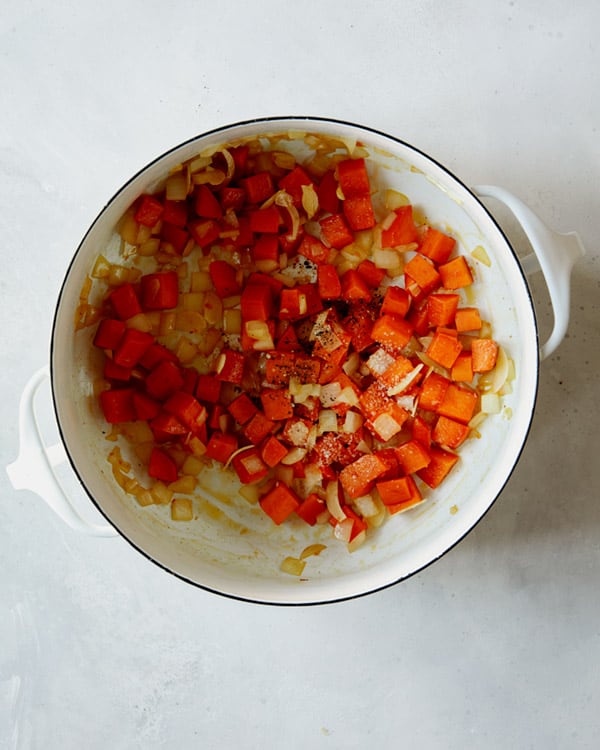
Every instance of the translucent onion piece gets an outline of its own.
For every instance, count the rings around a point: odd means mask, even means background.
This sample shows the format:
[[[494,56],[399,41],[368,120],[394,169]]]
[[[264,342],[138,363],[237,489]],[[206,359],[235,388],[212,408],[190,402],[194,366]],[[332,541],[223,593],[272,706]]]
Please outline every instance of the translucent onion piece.
[[[226,180],[226,174],[221,170],[215,169],[209,166],[203,171],[192,174],[192,180],[194,184],[209,184],[215,186],[223,184]]]
[[[242,486],[239,490],[239,494],[250,504],[257,504],[259,499],[259,489],[258,485],[248,484]]]
[[[174,498],[171,503],[171,516],[172,520],[182,522],[193,520],[193,510],[192,501],[188,498]]]
[[[360,413],[350,410],[346,414],[344,423],[342,427],[342,432],[349,434],[353,434],[362,426],[363,422],[363,417]]]
[[[166,198],[169,200],[176,200],[180,201],[187,199],[187,191],[188,187],[186,175],[182,172],[177,172],[169,177],[166,182]]]
[[[383,230],[389,229],[396,219],[396,215],[394,211],[390,211],[381,223],[381,226]]]
[[[366,363],[370,373],[376,377],[379,377],[384,374],[387,369],[394,363],[395,359],[383,348],[379,348],[370,356]]]
[[[223,469],[227,469],[235,457],[253,448],[253,445],[248,445],[240,448],[233,452],[223,466]]]
[[[356,406],[359,402],[358,396],[355,391],[351,386],[346,386],[340,393],[334,403],[337,405],[340,404],[344,404],[352,406]]]
[[[151,487],[150,492],[154,499],[155,503],[160,504],[166,505],[170,504],[174,494],[163,482],[158,481]]]
[[[348,544],[348,552],[351,553],[355,551],[363,544],[366,539],[366,532],[364,529],[358,533]]]
[[[306,448],[296,446],[290,450],[287,454],[281,461],[282,464],[286,466],[290,466],[302,460],[306,457],[307,452]]]
[[[318,196],[312,184],[308,185],[302,185],[302,206],[309,220],[313,218],[319,209],[319,201]]]
[[[372,257],[373,261],[377,267],[385,269],[395,268],[400,265],[400,259],[398,253],[392,248],[382,249],[377,248],[373,250]]]
[[[422,369],[424,365],[422,363],[418,365],[410,372],[398,383],[387,390],[388,395],[391,396],[398,395],[408,388],[417,377]]]
[[[275,204],[286,209],[289,212],[292,223],[292,228],[290,234],[291,241],[297,237],[300,226],[300,217],[297,209],[293,202],[293,198],[286,191],[278,191],[275,195]]]
[[[486,393],[481,396],[481,411],[487,414],[496,414],[500,412],[501,408],[501,398],[495,393]]]
[[[488,254],[484,247],[478,244],[471,253],[471,256],[482,263],[487,267],[491,267],[492,264]]]
[[[371,494],[368,494],[354,499],[353,504],[358,513],[364,518],[369,518],[377,515],[381,511]]]
[[[332,382],[322,386],[320,392],[320,401],[325,408],[335,405],[342,391],[341,386],[339,382]]]
[[[283,572],[291,575],[300,576],[304,570],[306,563],[304,560],[292,557],[287,557],[280,563],[280,570]]]
[[[327,484],[326,491],[326,502],[327,508],[332,517],[333,517],[339,522],[344,520],[347,518],[341,507],[339,499],[339,495],[338,480],[332,480]]]
[[[361,362],[360,357],[357,352],[352,352],[342,366],[342,369],[346,375],[350,376],[356,373],[360,366]]]
[[[220,150],[224,157],[227,164],[227,168],[226,179],[229,182],[232,178],[234,174],[235,170],[235,162],[229,150],[224,148],[225,149]]]
[[[385,194],[385,207],[391,211],[406,205],[410,204],[409,198],[404,194],[399,192],[392,189],[386,189]]]
[[[91,277],[98,279],[106,278],[109,275],[111,266],[110,262],[102,255],[100,254],[97,258],[91,273]]]
[[[311,556],[318,556],[323,551],[327,548],[326,545],[316,543],[308,546],[302,551],[300,555],[300,559],[303,560]]]
[[[126,327],[137,330],[143,332],[150,332],[153,328],[152,320],[147,313],[139,313],[127,319],[126,323]]]
[[[434,371],[438,374],[442,375],[447,378],[449,377],[449,373],[447,369],[443,367],[433,360],[424,352],[417,351],[415,353],[418,358],[431,370],[429,371]]]
[[[293,154],[286,151],[278,151],[272,153],[273,162],[277,167],[282,168],[288,170],[292,170],[296,164],[296,160]]]
[[[402,426],[396,422],[390,414],[386,413],[382,413],[373,420],[373,427],[379,436],[386,442],[399,432]]]
[[[340,541],[347,543],[349,542],[353,527],[354,523],[354,520],[346,517],[335,525],[333,529],[333,533],[334,537]]]
[[[498,393],[508,378],[509,372],[509,360],[503,347],[499,346],[498,350],[497,361],[492,374],[491,389],[493,393]]]
[[[472,418],[468,424],[469,428],[474,429],[478,427],[484,422],[488,415],[488,414],[483,411],[480,411]]]
[[[294,463],[298,460],[302,459],[306,453],[305,447],[306,448],[310,432],[310,428],[303,422],[298,420],[286,428],[286,437],[293,445],[304,450],[304,455],[298,452],[298,458],[295,460],[290,460],[286,463]],[[295,455],[297,454],[292,451],[289,451]],[[284,460],[288,459],[290,454],[289,455]]]
[[[319,434],[322,434],[326,432],[337,432],[338,426],[337,419],[337,415],[335,411],[326,409],[319,412],[318,427]]]

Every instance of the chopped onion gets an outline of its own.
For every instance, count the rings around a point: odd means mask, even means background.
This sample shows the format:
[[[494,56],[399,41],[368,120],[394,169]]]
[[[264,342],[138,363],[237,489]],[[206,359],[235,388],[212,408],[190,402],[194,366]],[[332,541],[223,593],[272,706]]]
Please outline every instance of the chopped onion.
[[[340,383],[335,381],[321,386],[319,397],[322,404],[325,408],[335,405],[342,391]]]
[[[390,211],[381,223],[381,226],[383,230],[389,229],[396,219],[397,217],[394,211]]]
[[[291,487],[294,477],[294,470],[292,466],[286,466],[281,463],[276,466],[274,470],[274,474],[275,478],[279,480],[285,484]]]
[[[327,548],[326,545],[316,543],[308,546],[302,551],[300,555],[300,559],[303,560],[311,556],[318,556],[323,551]]]
[[[410,413],[411,416],[414,416],[418,407],[418,400],[414,396],[408,395],[400,395],[395,398],[396,403]]]
[[[366,532],[363,528],[348,544],[348,552],[352,553],[362,545],[366,539]]]
[[[338,522],[347,519],[346,515],[342,509],[339,499],[339,489],[337,480],[330,480],[326,487],[326,504],[329,512]]]
[[[101,317],[101,309],[89,304],[83,303],[77,306],[75,317],[75,329],[78,330],[95,324]]]
[[[492,374],[491,389],[493,393],[497,393],[502,387],[508,378],[509,372],[509,360],[503,347],[499,346],[498,350],[497,361]]]
[[[154,504],[154,500],[150,491],[140,486],[134,494],[140,506],[145,507]]]
[[[442,375],[447,378],[449,377],[449,373],[447,369],[443,367],[428,356],[425,352],[418,351],[414,354],[431,370],[429,371],[434,371],[438,374]]]
[[[380,509],[370,493],[354,499],[352,502],[358,513],[364,518],[369,518],[377,515],[380,511]]]
[[[205,462],[196,456],[190,455],[185,460],[182,466],[182,474],[190,476],[197,476],[205,467]]]
[[[487,267],[491,267],[492,264],[488,254],[484,247],[478,244],[471,253],[472,257],[481,262]]]
[[[225,334],[241,334],[241,311],[234,309],[225,309],[223,315],[223,329]]]
[[[188,183],[185,172],[177,172],[169,177],[166,182],[166,198],[169,200],[176,200],[181,201],[187,198]]]
[[[175,521],[193,521],[193,508],[191,499],[187,498],[175,498],[171,503],[171,518]]]
[[[97,259],[91,272],[91,276],[94,278],[99,279],[105,278],[109,275],[111,266],[110,262],[102,255],[100,254]]]
[[[357,352],[352,352],[346,360],[342,366],[342,370],[346,375],[351,376],[356,373],[360,366],[361,362],[360,357]]]
[[[259,456],[252,454],[247,456],[243,456],[240,460],[244,467],[246,471],[250,474],[255,474],[259,472],[263,469],[264,465],[262,461]]]
[[[226,469],[228,468],[234,458],[242,453],[255,447],[252,445],[248,445],[240,448],[233,452],[224,464],[223,468]]]
[[[322,481],[323,476],[321,470],[317,464],[313,463],[309,463],[304,467],[305,475],[305,484],[309,491],[309,492],[320,486]]]
[[[300,559],[292,557],[287,557],[281,562],[280,569],[283,572],[291,575],[300,576],[305,568],[306,562]]]
[[[354,524],[354,520],[350,518],[345,517],[344,520],[338,521],[333,529],[333,533],[334,537],[340,541],[348,543],[350,540],[351,535]]]
[[[259,259],[255,261],[255,265],[258,271],[269,274],[271,273],[280,267],[279,261],[274,259]]]
[[[319,201],[318,196],[312,184],[307,185],[302,185],[302,206],[309,220],[313,218],[319,209]]]
[[[285,151],[277,151],[272,153],[273,162],[277,167],[288,170],[292,170],[296,164],[296,160],[293,154],[289,152]]]
[[[356,450],[362,453],[370,453],[371,449],[365,439],[362,439],[358,444],[356,448]]]
[[[396,361],[384,348],[380,347],[370,356],[366,362],[368,368],[372,375],[379,377],[384,374],[387,369]]]
[[[196,488],[197,481],[195,477],[187,475],[180,477],[174,482],[173,482],[168,485],[169,489],[176,493],[185,494],[192,494]]]
[[[343,136],[338,139],[343,143],[347,150],[350,157],[353,156],[357,147],[357,140],[354,138]]]
[[[404,194],[399,192],[392,189],[386,189],[385,194],[385,207],[391,211],[406,205],[410,205],[410,199]]]
[[[290,382],[289,390],[295,402],[301,404],[306,402],[310,397],[319,397],[321,392],[321,386],[318,384],[302,384],[295,378],[291,378],[289,382]]]
[[[370,528],[376,528],[380,527],[388,516],[388,512],[386,507],[381,500],[378,493],[375,489],[373,492],[373,500],[378,507],[378,511],[377,515],[369,516],[366,520]]]
[[[258,320],[250,320],[245,322],[245,330],[247,335],[251,338],[255,339],[259,339],[263,338],[267,335],[270,335],[269,329],[266,321]]]
[[[341,391],[334,403],[337,405],[340,404],[344,404],[352,406],[356,406],[359,402],[358,396],[355,391],[351,386],[348,386],[341,390]]]
[[[248,503],[253,504],[257,504],[259,499],[259,489],[258,485],[254,484],[245,484],[239,489],[239,493]]]
[[[203,171],[194,173],[192,176],[192,180],[194,184],[209,184],[214,186],[221,185],[226,179],[226,174],[221,170],[216,169],[210,166],[209,166]]]
[[[481,396],[481,411],[487,414],[496,414],[500,412],[501,408],[501,400],[499,396],[495,393],[486,393]]]
[[[271,351],[274,347],[274,343],[266,321],[256,320],[252,320],[245,323],[245,330],[247,335],[254,340],[253,348],[258,351]]]
[[[126,323],[126,327],[137,330],[143,332],[150,332],[153,328],[152,322],[147,313],[139,313],[127,319]]]
[[[189,169],[192,174],[205,168],[210,165],[212,153],[211,156],[201,155],[192,160],[188,165]]]
[[[318,431],[320,435],[326,432],[337,432],[338,428],[337,415],[335,411],[328,409],[320,410],[318,422]]]
[[[424,365],[422,363],[418,365],[395,385],[387,389],[387,395],[392,396],[400,394],[409,387],[418,376]]]
[[[235,163],[234,159],[229,150],[224,148],[220,151],[223,155],[227,164],[226,180],[229,181],[231,180],[234,174],[235,170]]]
[[[288,427],[286,431],[286,437],[294,446],[305,449],[308,440],[309,432],[309,427],[304,422],[297,420]],[[299,456],[296,460],[303,458],[306,453],[304,449],[304,455]],[[288,461],[288,463],[294,463],[297,461]]]
[[[485,420],[487,418],[488,414],[483,411],[480,411],[469,421],[468,425],[470,429],[475,429],[481,425]]]
[[[373,427],[381,439],[386,442],[389,440],[401,430],[401,425],[388,413],[381,413],[372,422]]]
[[[300,219],[298,211],[293,202],[293,198],[286,191],[279,191],[275,194],[275,198],[274,200],[275,204],[286,209],[290,215],[290,217],[292,224],[290,235],[291,240],[294,240],[298,234],[300,226]]]
[[[351,410],[346,413],[344,423],[342,427],[342,432],[349,434],[355,433],[362,425],[364,420],[362,414]]]
[[[382,248],[377,248],[373,250],[372,259],[375,265],[379,268],[387,269],[392,268],[397,268],[400,264],[400,259],[396,250],[389,248],[384,249]]]
[[[307,453],[307,449],[296,445],[296,447],[293,447],[281,461],[282,464],[286,466],[290,466],[302,460],[306,457]]]
[[[158,481],[151,487],[150,491],[154,499],[155,503],[159,504],[168,505],[173,498],[173,493],[163,482]]]

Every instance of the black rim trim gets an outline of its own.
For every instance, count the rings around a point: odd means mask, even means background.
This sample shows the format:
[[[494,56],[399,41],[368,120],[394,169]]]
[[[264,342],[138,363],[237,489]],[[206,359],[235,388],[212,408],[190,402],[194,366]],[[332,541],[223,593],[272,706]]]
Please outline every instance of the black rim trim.
[[[521,457],[530,433],[536,406],[539,387],[539,353],[536,359],[535,378],[533,400],[528,424],[515,460],[501,487],[483,512],[465,532],[440,554],[407,575],[373,588],[348,595],[315,601],[299,602],[272,601],[251,598],[212,588],[197,582],[171,569],[140,547],[120,530],[112,521],[86,486],[71,455],[60,420],[54,384],[54,341],[59,310],[68,277],[82,246],[105,210],[134,180],[151,166],[175,151],[200,138],[206,137],[238,127],[257,124],[277,124],[287,120],[314,123],[320,122],[356,128],[386,138],[409,148],[434,164],[471,195],[480,206],[503,238],[512,255],[523,279],[532,310],[537,350],[539,352],[539,333],[533,300],[527,279],[516,254],[504,231],[477,195],[447,168],[428,154],[403,140],[376,129],[348,121],[325,117],[295,116],[262,117],[239,121],[215,128],[190,138],[159,155],[139,170],[117,190],[97,215],[81,240],[68,266],[61,285],[53,317],[50,345],[50,373],[52,401],[58,429],[71,467],[83,489],[95,507],[106,520],[134,549],[159,568],[182,581],[207,592],[229,599],[246,603],[280,607],[314,607],[354,600],[385,590],[411,578],[431,566],[455,548],[485,517],[503,492]]]

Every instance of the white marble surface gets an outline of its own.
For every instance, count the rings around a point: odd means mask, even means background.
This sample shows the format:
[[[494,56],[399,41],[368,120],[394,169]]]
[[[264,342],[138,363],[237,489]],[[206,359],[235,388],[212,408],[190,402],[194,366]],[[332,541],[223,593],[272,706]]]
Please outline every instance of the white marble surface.
[[[534,426],[520,463],[499,500],[475,530],[443,559],[405,583],[360,600],[315,608],[280,609],[244,604],[196,590],[149,564],[121,539],[91,539],[69,530],[34,494],[12,490],[3,470],[0,476],[0,747],[9,749],[300,748],[542,748],[597,748],[600,738],[598,663],[600,659],[600,525],[598,441],[599,295],[600,75],[600,6],[593,0],[566,5],[558,0],[410,2],[197,2],[29,0],[4,3],[0,21],[0,181],[2,360],[0,391],[3,395],[0,462],[4,466],[16,456],[18,398],[29,375],[47,360],[53,304],[74,248],[99,209],[128,176],[165,149],[197,133],[237,119],[276,114],[328,115],[367,124],[412,142],[455,171],[467,184],[496,183],[513,190],[557,230],[578,229],[589,254],[574,270],[571,331],[557,353],[543,364]],[[539,304],[543,327],[549,311],[540,289]]]

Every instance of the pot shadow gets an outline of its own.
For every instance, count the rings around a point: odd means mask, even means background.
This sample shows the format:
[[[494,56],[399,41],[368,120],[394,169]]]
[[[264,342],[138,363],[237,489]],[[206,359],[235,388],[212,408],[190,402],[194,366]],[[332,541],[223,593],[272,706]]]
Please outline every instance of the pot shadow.
[[[469,536],[481,551],[499,546],[515,552],[538,546],[562,555],[566,544],[572,556],[586,562],[596,574],[600,563],[600,443],[598,439],[600,348],[600,275],[596,260],[588,246],[586,256],[575,264],[572,277],[569,331],[556,352],[541,363],[538,396],[531,428],[523,453],[509,481],[494,505]],[[541,341],[545,341],[552,328],[553,316],[550,300],[542,274],[537,274],[528,280],[534,301]],[[496,217],[520,258],[529,252],[530,246],[522,231],[509,217]]]

